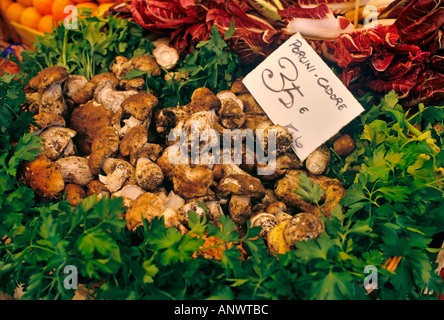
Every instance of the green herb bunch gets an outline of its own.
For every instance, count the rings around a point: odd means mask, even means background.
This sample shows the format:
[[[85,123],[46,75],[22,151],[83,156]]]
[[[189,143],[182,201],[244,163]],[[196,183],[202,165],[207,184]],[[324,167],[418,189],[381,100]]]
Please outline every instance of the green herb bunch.
[[[184,105],[190,102],[192,93],[198,88],[203,87],[209,88],[215,93],[225,90],[229,90],[236,79],[240,77],[241,73],[241,68],[239,59],[233,51],[221,36],[216,26],[213,26],[209,40],[200,42],[195,48],[192,53],[187,54],[172,70],[163,70],[163,77],[153,77],[149,72],[145,72],[135,69],[123,78],[130,79],[144,75],[146,79],[147,90],[152,90],[158,98],[160,107],[175,107],[179,105]],[[234,31],[234,23],[225,34],[225,39],[229,38]]]
[[[43,36],[37,36],[33,51],[26,50],[22,53],[23,61],[20,67],[30,74],[34,75],[47,67],[56,65],[66,67],[70,74],[83,75],[89,80],[95,75],[109,71],[109,67],[116,56],[123,56],[129,58],[151,53],[155,46],[147,38],[142,28],[134,22],[124,19],[115,18],[111,16],[105,17],[90,17],[86,11],[85,17],[77,20],[77,27],[64,28],[63,21],[59,22],[58,28],[53,28],[53,33],[47,33]]]

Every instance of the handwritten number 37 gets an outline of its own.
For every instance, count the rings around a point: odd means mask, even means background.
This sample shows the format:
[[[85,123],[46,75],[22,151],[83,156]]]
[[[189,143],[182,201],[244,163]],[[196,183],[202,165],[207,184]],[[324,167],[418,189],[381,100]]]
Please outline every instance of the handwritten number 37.
[[[295,84],[295,82],[298,78],[298,70],[294,63],[288,58],[283,57],[278,60],[279,67],[285,71],[279,72],[279,76],[275,76],[274,72],[269,69],[265,69],[262,73],[262,80],[264,85],[270,90],[277,93],[283,92],[289,96],[289,101],[286,101],[281,97],[277,100],[281,103],[287,108],[289,109],[293,107],[295,98],[293,92],[294,90],[298,93],[303,97],[300,87]],[[276,78],[280,79],[280,86],[276,88],[276,81],[272,81]],[[274,83],[274,86],[271,85]]]

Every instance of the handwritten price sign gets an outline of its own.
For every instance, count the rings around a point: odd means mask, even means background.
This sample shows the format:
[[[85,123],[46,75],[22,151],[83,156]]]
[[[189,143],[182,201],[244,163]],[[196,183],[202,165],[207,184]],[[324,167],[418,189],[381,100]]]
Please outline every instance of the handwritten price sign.
[[[294,137],[293,149],[302,162],[313,151],[338,132],[346,125],[365,110],[332,71],[330,68],[298,32],[288,40],[257,67],[244,78],[243,82],[267,114],[272,122],[288,128],[292,133]]]

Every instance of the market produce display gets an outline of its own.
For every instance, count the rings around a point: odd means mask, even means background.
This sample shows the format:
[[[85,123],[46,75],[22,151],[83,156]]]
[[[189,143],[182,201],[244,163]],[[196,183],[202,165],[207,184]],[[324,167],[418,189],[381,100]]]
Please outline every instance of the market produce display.
[[[117,4],[123,1],[100,0],[94,1],[72,0],[2,0],[1,4],[1,8],[9,20],[16,23],[42,33],[52,33],[54,27],[58,27],[58,22],[69,16],[73,16],[72,10],[65,10],[65,7],[70,6],[77,8],[79,17],[86,15],[83,11],[87,12],[87,14],[93,16],[97,15],[101,16],[112,6]]]
[[[20,68],[0,74],[0,258],[0,290],[12,296],[20,285],[24,299],[72,299],[77,291],[66,287],[66,267],[76,267],[80,288],[92,288],[86,298],[103,299],[288,299],[437,300],[444,292],[442,259],[438,259],[444,230],[444,123],[444,80],[442,64],[443,1],[420,0],[387,2],[377,7],[380,16],[393,19],[373,28],[354,28],[354,23],[365,20],[363,0],[360,11],[355,2],[267,1],[167,1],[133,0],[110,4],[105,14],[80,18],[78,29],[63,28],[63,21],[34,43],[34,50],[20,51],[20,59],[7,55]],[[243,77],[296,31],[302,34],[365,108],[363,113],[301,162],[292,150],[293,137],[287,128],[273,123],[242,82]],[[215,162],[207,147],[223,146],[219,138],[228,130],[252,133],[241,140],[240,163]],[[251,162],[246,140],[260,141],[262,150],[271,151],[259,135],[276,137],[275,162],[263,163],[255,153]],[[365,286],[368,266],[377,267],[377,289]],[[180,162],[191,157],[195,149],[205,155],[196,163]],[[238,150],[232,144],[226,151],[231,160]],[[357,20],[348,20],[351,11]]]

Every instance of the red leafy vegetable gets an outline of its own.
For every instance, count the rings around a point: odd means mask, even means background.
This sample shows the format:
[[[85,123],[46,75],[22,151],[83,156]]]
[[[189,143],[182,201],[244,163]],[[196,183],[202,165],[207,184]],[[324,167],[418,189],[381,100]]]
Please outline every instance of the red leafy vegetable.
[[[414,0],[404,7],[393,25],[387,26],[380,25],[376,28],[360,30],[347,34],[343,34],[335,40],[325,42],[325,52],[333,56],[334,60],[341,69],[340,74],[342,81],[352,89],[366,87],[381,93],[387,93],[394,89],[397,93],[405,107],[410,107],[422,103],[441,103],[444,99],[444,56],[438,54],[443,47],[441,40],[444,22],[443,0]]]
[[[136,0],[131,3],[131,11],[134,21],[144,28],[156,33],[170,34],[170,43],[181,53],[191,52],[198,42],[208,40],[212,26],[216,25],[222,37],[229,28],[233,20],[236,27],[234,34],[227,40],[234,51],[238,54],[241,61],[246,64],[252,63],[272,52],[279,44],[279,38],[282,33],[265,20],[246,12],[251,8],[244,2],[221,0],[176,0],[172,1],[160,0]]]

